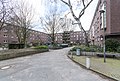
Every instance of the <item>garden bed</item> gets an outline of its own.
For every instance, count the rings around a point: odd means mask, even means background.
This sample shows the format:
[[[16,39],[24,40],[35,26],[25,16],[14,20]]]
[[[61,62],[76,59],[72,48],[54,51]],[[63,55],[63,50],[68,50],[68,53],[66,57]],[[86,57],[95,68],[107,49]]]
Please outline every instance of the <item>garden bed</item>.
[[[16,49],[6,50],[0,51],[0,60],[4,60],[13,58],[20,57],[24,56],[31,55],[38,53],[50,51],[47,49],[34,49],[28,48],[30,49]]]

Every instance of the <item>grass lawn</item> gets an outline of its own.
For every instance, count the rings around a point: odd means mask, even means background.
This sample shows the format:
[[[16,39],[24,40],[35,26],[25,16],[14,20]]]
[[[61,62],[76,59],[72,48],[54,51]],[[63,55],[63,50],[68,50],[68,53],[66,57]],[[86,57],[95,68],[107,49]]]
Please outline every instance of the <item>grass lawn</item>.
[[[96,71],[106,75],[110,77],[114,78],[120,81],[120,60],[110,58],[106,58],[106,63],[104,63],[104,58],[95,57],[91,57],[90,59],[91,63],[91,67],[90,68]],[[73,60],[83,65],[85,65],[86,56],[75,56],[74,54],[73,59]]]

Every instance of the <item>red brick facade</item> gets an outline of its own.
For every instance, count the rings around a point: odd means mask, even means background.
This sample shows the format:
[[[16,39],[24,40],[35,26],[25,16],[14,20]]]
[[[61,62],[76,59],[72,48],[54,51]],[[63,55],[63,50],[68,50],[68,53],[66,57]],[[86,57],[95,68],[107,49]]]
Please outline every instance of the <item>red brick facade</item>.
[[[84,38],[84,34],[80,31],[65,31],[64,33],[60,33],[56,34],[56,42],[60,44],[62,43],[73,44],[84,44],[85,42]],[[65,41],[65,39],[66,39],[66,40]]]
[[[15,32],[14,29],[15,29],[14,26],[10,25],[11,24],[6,24],[6,26],[1,30],[0,31],[0,45],[10,44],[13,43],[11,44],[15,44],[19,43]],[[50,42],[48,40],[49,36],[45,33],[33,30],[28,31],[30,32],[29,37],[27,39],[27,43],[31,45],[34,44],[46,44]]]
[[[105,34],[106,38],[111,38],[120,39],[120,7],[119,3],[120,5],[120,0],[99,0],[97,6],[92,22],[89,30],[89,38],[90,44],[94,44],[97,45],[102,46],[103,42],[103,38],[102,40],[103,34],[103,25],[105,28]],[[102,15],[103,13],[100,13],[100,11],[103,7],[104,9],[104,16]],[[103,23],[102,21],[103,19]]]

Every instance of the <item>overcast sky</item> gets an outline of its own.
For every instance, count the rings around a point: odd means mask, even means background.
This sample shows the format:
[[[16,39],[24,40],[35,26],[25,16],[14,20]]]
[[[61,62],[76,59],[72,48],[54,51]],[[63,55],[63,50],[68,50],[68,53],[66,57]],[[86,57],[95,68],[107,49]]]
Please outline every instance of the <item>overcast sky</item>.
[[[35,11],[35,15],[34,13],[35,17],[35,21],[37,25],[36,29],[39,30],[40,30],[39,24],[37,23],[39,19],[40,16],[45,16],[43,15],[47,12],[45,10],[50,8],[47,8],[51,6],[49,6],[49,2],[46,2],[49,0],[26,0],[30,2],[30,4],[32,4]],[[86,10],[84,15],[82,16],[81,21],[83,26],[85,30],[89,30],[90,24],[91,26],[91,22],[93,18],[93,17],[96,7],[96,6],[98,2],[98,0],[93,0],[93,1],[90,5]],[[61,5],[62,5],[62,7],[60,5],[60,9],[61,8],[63,8],[61,9],[65,11],[67,9],[66,6],[67,8],[66,4],[64,7],[64,4],[58,4]],[[69,17],[67,18],[72,18],[71,14],[67,16]],[[69,8],[68,10],[65,12],[69,12]],[[76,28],[76,30],[79,30],[79,28]],[[78,12],[77,10],[76,13]]]

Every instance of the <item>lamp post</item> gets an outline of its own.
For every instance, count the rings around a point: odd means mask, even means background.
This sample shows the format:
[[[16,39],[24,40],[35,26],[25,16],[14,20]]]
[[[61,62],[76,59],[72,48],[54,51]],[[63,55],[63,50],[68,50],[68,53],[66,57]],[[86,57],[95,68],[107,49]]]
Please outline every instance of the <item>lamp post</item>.
[[[106,53],[105,49],[106,51],[105,44],[105,31],[104,20],[104,16],[105,10],[101,9],[99,12],[103,15],[103,24],[102,22],[103,26],[103,46],[104,58],[104,63],[106,63]]]

